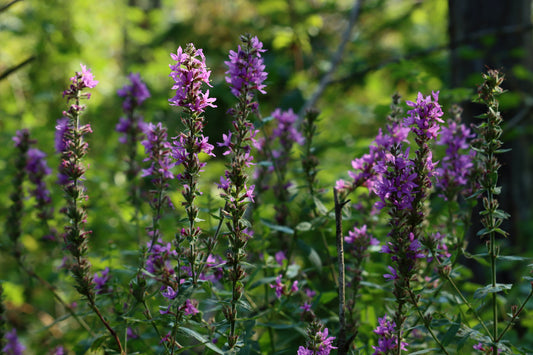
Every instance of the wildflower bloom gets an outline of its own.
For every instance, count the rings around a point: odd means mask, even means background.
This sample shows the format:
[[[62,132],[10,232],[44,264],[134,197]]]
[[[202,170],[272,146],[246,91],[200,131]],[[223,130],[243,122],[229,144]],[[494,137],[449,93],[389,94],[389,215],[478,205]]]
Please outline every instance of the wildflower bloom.
[[[111,288],[107,286],[110,277],[109,274],[109,268],[107,267],[101,272],[101,276],[97,273],[95,273],[93,277],[93,281],[95,284],[95,289],[97,294],[106,293],[111,291]]]
[[[10,209],[10,213],[8,226],[8,234],[15,243],[20,235],[20,222],[23,211],[23,203],[24,193],[22,184],[26,176],[33,186],[29,192],[35,199],[35,207],[38,211],[37,216],[50,233],[46,237],[54,239],[54,233],[48,226],[48,221],[52,218],[53,210],[51,203],[50,193],[45,182],[46,176],[50,174],[51,170],[48,166],[46,160],[46,154],[37,148],[32,148],[31,145],[35,144],[36,140],[31,139],[29,130],[18,130],[12,139],[17,150],[15,165],[17,171],[13,183],[15,187],[15,192],[10,196],[13,203]],[[15,249],[19,248],[15,245]]]
[[[203,112],[206,107],[217,107],[212,103],[217,99],[213,98],[209,98],[209,89],[202,93],[201,87],[204,83],[211,87],[209,78],[211,73],[206,67],[204,55],[202,49],[196,49],[193,44],[189,44],[184,51],[180,46],[175,54],[171,53],[171,58],[177,63],[169,65],[171,72],[169,76],[173,79],[175,83],[171,89],[176,91],[175,97],[169,99],[170,105],[185,107],[189,109],[193,112]]]
[[[3,354],[10,355],[23,355],[26,348],[25,346],[21,344],[18,338],[16,331],[16,329],[12,329],[12,330],[6,333],[5,336],[6,343],[4,347],[2,349]]]
[[[176,250],[172,246],[170,242],[164,243],[161,238],[157,238],[157,240],[147,242],[147,249],[151,252],[149,252],[145,262],[145,269],[156,278],[165,284],[170,283],[170,280],[175,273],[172,261],[178,256]]]
[[[276,212],[275,219],[278,225],[286,225],[289,212],[287,204],[290,199],[289,192],[289,188],[293,184],[287,181],[288,165],[290,161],[292,147],[294,144],[303,145],[305,140],[302,135],[297,129],[297,123],[298,117],[291,109],[284,111],[278,108],[271,115],[276,125],[273,130],[271,136],[261,142],[259,151],[264,157],[268,164],[259,165],[255,173],[259,181],[261,191],[266,190],[265,185],[269,176],[276,176],[276,181],[273,185],[273,191],[277,201],[275,208]],[[271,174],[275,171],[276,174]]]
[[[187,299],[184,304],[181,308],[185,315],[194,315],[198,313],[200,313],[199,312],[198,308],[197,310],[198,302],[197,300],[193,300]]]
[[[88,149],[88,143],[83,139],[87,134],[92,132],[90,125],[80,125],[80,116],[85,109],[80,100],[84,98],[89,99],[91,94],[82,91],[87,88],[94,88],[98,82],[94,78],[91,72],[85,66],[81,65],[82,71],[77,73],[70,79],[71,83],[68,89],[63,92],[63,96],[67,98],[67,103],[74,101],[63,114],[66,119],[60,119],[56,128],[56,148],[58,148],[61,159],[59,170],[59,182],[64,189],[67,207],[63,210],[70,221],[65,227],[64,237],[66,248],[71,254],[75,261],[70,268],[76,282],[78,292],[85,296],[90,304],[94,305],[94,287],[93,276],[90,272],[90,264],[85,255],[88,248],[88,239],[91,232],[84,230],[83,226],[87,220],[87,215],[85,202],[88,198],[85,187],[83,183],[85,171],[83,161]]]
[[[416,135],[425,137],[427,139],[436,139],[440,128],[439,123],[443,123],[442,116],[443,116],[443,112],[438,102],[439,91],[431,93],[433,95],[424,97],[419,91],[416,102],[406,101],[408,106],[413,108],[407,112],[408,116],[403,123],[407,126],[413,126],[413,130]]]
[[[313,321],[310,325],[306,331],[308,339],[305,346],[300,346],[297,351],[297,355],[329,355],[332,349],[337,349],[337,347],[333,346],[334,337],[329,336],[329,332],[328,328],[324,328],[324,326],[316,321]]]
[[[276,281],[275,284],[270,284],[270,288],[274,288],[276,296],[278,299],[281,298],[282,294],[284,293],[285,285],[281,282],[282,276],[281,274],[276,277]]]
[[[345,236],[344,239],[345,243],[349,244],[349,250],[354,253],[355,259],[360,259],[366,256],[366,252],[369,247],[373,245],[379,245],[379,241],[367,233],[367,227],[368,226],[364,225],[360,228],[354,226],[353,229],[348,232],[348,236]]]
[[[164,188],[168,187],[168,182],[174,178],[174,175],[171,170],[175,166],[175,162],[171,159],[172,146],[168,141],[167,130],[160,121],[156,125],[149,123],[145,132],[147,138],[140,143],[145,147],[145,154],[148,155],[144,160],[146,162],[150,162],[150,167],[142,170],[141,176],[148,176],[152,177],[152,181],[156,187],[160,187]]]
[[[183,206],[187,214],[187,225],[176,238],[176,245],[182,246],[180,251],[187,253],[186,257],[189,264],[189,270],[194,283],[198,281],[202,261],[200,259],[198,247],[198,240],[202,232],[200,228],[195,227],[195,222],[198,217],[198,208],[195,201],[201,193],[198,187],[199,174],[206,163],[201,161],[199,154],[205,154],[211,156],[215,156],[213,152],[214,146],[208,143],[208,137],[203,136],[204,120],[202,114],[206,107],[217,107],[213,104],[217,99],[209,97],[209,90],[202,91],[203,84],[211,87],[209,76],[211,72],[207,69],[202,49],[196,49],[192,43],[184,49],[179,47],[176,54],[171,54],[172,59],[177,62],[170,65],[171,71],[170,76],[174,81],[172,88],[176,93],[174,97],[169,100],[170,105],[182,107],[184,111],[181,121],[185,129],[178,136],[173,138],[173,145],[172,156],[176,161],[176,165],[183,167],[183,173],[176,176],[182,185]],[[183,246],[184,242],[189,243],[188,247]]]
[[[469,140],[475,137],[474,133],[470,131],[467,127],[456,120],[448,120],[448,127],[442,127],[437,144],[446,147],[445,155],[440,162],[440,166],[437,170],[438,179],[437,180],[437,185],[443,192],[443,196],[447,199],[452,198],[460,191],[464,191],[464,194],[468,194],[468,187],[469,177],[473,171],[474,165],[473,161],[476,155],[475,151],[470,149]]]
[[[117,91],[117,95],[124,98],[122,106],[125,113],[133,112],[134,109],[139,106],[147,99],[151,96],[151,95],[144,82],[142,81],[139,73],[130,73],[128,77],[130,81],[130,85],[127,84],[123,87]]]
[[[388,320],[386,315],[383,317],[378,319],[379,324],[374,331],[379,337],[377,346],[372,346],[375,351],[372,355],[384,355],[396,352],[398,348],[398,342],[396,326],[394,322]],[[402,341],[400,345],[401,350],[407,351],[407,343]]]
[[[232,94],[237,97],[242,97],[253,96],[252,90],[256,90],[263,94],[266,93],[264,89],[266,87],[263,83],[267,76],[265,69],[264,61],[260,54],[266,51],[263,47],[263,43],[259,41],[257,37],[243,36],[240,38],[244,43],[244,47],[239,46],[236,52],[231,50],[229,56],[230,60],[224,62],[228,67],[226,74],[226,82],[230,84]]]
[[[230,160],[227,164],[227,168],[219,186],[223,188],[221,195],[226,203],[222,212],[227,219],[229,228],[228,239],[229,248],[226,264],[228,271],[227,275],[232,287],[231,304],[223,308],[223,312],[230,325],[228,340],[228,347],[233,349],[238,339],[238,335],[235,331],[235,325],[237,314],[237,302],[242,296],[244,289],[242,281],[247,274],[241,264],[246,258],[245,246],[251,234],[246,224],[243,220],[246,209],[246,205],[254,199],[254,186],[248,186],[247,181],[249,176],[246,169],[253,164],[251,149],[255,142],[256,131],[248,117],[252,112],[257,111],[258,103],[253,101],[253,90],[265,91],[262,83],[266,77],[263,62],[260,56],[263,51],[262,43],[248,35],[241,37],[243,47],[239,46],[238,52],[230,51],[230,61],[225,62],[228,67],[226,80],[230,85],[232,93],[239,99],[235,109],[228,110],[233,119],[231,134],[225,135],[223,146],[227,147],[227,154]]]

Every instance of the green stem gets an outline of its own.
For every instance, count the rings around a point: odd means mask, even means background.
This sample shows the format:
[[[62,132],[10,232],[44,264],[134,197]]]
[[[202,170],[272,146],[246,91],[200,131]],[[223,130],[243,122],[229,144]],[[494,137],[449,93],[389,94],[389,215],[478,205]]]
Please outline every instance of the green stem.
[[[442,343],[440,342],[436,336],[431,328],[431,325],[429,319],[425,318],[417,304],[415,295],[411,289],[409,289],[409,293],[414,306],[418,314],[420,319],[422,319],[423,322],[426,329],[427,329],[431,336],[437,344],[445,354],[449,354]]]
[[[502,339],[504,335],[518,317],[523,310],[525,306],[529,300],[533,295],[533,286],[532,284],[532,289],[522,304],[514,314],[507,324],[504,330],[499,334],[498,338],[495,339],[496,344],[497,343]]]

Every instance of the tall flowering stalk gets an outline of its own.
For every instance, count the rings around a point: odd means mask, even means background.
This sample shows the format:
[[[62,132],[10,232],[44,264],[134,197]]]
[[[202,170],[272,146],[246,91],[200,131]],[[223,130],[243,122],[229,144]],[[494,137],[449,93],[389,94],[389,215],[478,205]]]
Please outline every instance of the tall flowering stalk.
[[[91,309],[95,312],[112,336],[121,354],[125,353],[117,334],[105,319],[96,305],[95,300],[95,286],[90,263],[86,256],[88,248],[88,242],[91,231],[85,230],[84,226],[87,221],[87,214],[85,202],[88,198],[83,182],[85,171],[83,161],[88,149],[88,144],[83,137],[92,132],[89,124],[81,125],[80,117],[86,106],[81,104],[81,99],[90,99],[90,93],[82,92],[88,88],[94,88],[98,83],[86,66],[81,65],[82,70],[78,72],[70,79],[71,83],[68,89],[63,92],[63,97],[67,97],[67,103],[71,103],[67,111],[62,112],[65,118],[59,120],[56,133],[56,143],[61,159],[59,170],[59,183],[62,187],[65,194],[66,206],[63,210],[68,222],[65,228],[64,239],[66,248],[74,259],[71,265],[70,270],[75,280],[77,291],[85,297]]]
[[[228,112],[234,119],[230,132],[224,136],[224,141],[217,144],[227,148],[223,155],[229,155],[230,161],[227,165],[227,169],[220,181],[221,196],[225,199],[224,216],[228,220],[227,225],[229,229],[228,236],[229,249],[227,253],[227,277],[231,284],[232,294],[230,305],[224,306],[223,312],[230,325],[227,345],[231,349],[235,347],[239,336],[236,330],[237,305],[244,292],[243,280],[247,274],[241,265],[246,256],[245,248],[248,240],[252,235],[247,227],[248,223],[244,217],[248,202],[253,202],[254,192],[254,187],[247,184],[249,176],[246,169],[252,165],[251,145],[256,133],[252,124],[249,120],[249,115],[258,110],[258,104],[254,99],[255,90],[265,94],[263,82],[267,76],[261,53],[265,51],[261,42],[255,37],[245,35],[240,37],[244,45],[238,47],[237,52],[230,50],[229,61],[224,62],[228,67],[226,80],[230,85],[232,94],[236,96],[238,100],[236,107]]]
[[[151,241],[149,247],[149,253],[160,236],[159,223],[165,206],[172,208],[172,203],[167,193],[170,181],[175,178],[172,168],[175,166],[175,162],[172,158],[172,146],[168,139],[167,129],[160,121],[156,124],[149,123],[145,131],[146,138],[140,143],[145,147],[145,154],[148,156],[143,160],[151,165],[147,169],[142,169],[141,177],[150,177],[153,187],[149,192],[149,202],[153,211],[152,218],[152,224],[148,229],[148,233],[151,237]]]
[[[210,71],[206,68],[205,58],[202,49],[196,49],[192,43],[183,50],[180,46],[175,54],[171,54],[172,59],[177,63],[170,65],[171,71],[170,75],[175,83],[172,88],[176,93],[174,97],[169,99],[170,105],[181,107],[185,110],[180,120],[185,128],[174,140],[173,155],[179,165],[183,166],[183,172],[177,176],[182,185],[181,193],[184,199],[183,205],[187,214],[188,223],[176,237],[176,244],[180,250],[184,241],[188,242],[188,248],[182,249],[189,263],[193,284],[197,284],[201,266],[199,258],[206,258],[209,253],[199,254],[199,238],[202,233],[201,229],[195,225],[199,210],[196,204],[196,199],[201,193],[198,187],[199,175],[206,163],[200,161],[199,154],[203,153],[214,156],[212,151],[214,147],[208,143],[208,137],[203,136],[204,121],[203,112],[208,107],[217,107],[213,104],[216,99],[209,97],[209,90],[201,91],[203,83],[210,86]],[[213,244],[207,247],[212,248]]]
[[[140,167],[137,161],[137,144],[143,139],[147,124],[143,121],[143,117],[137,113],[139,106],[151,96],[145,84],[141,79],[139,74],[135,74],[131,73],[128,77],[130,84],[127,84],[122,88],[117,91],[118,96],[124,98],[122,105],[124,116],[119,119],[119,122],[116,126],[116,131],[122,133],[119,142],[126,145],[127,153],[126,161],[128,165],[126,176],[129,183],[131,202],[135,208],[134,221],[138,224],[138,218],[140,199],[140,189],[137,180],[136,180],[140,171]],[[136,231],[138,240],[140,242],[139,230],[138,225]]]
[[[443,113],[438,102],[438,93],[425,97],[419,92],[416,102],[407,101],[408,106],[412,107],[404,121],[402,129],[396,122],[389,127],[390,134],[388,139],[381,140],[385,153],[384,159],[380,160],[375,167],[376,172],[380,175],[374,189],[380,199],[376,205],[381,208],[387,207],[390,218],[389,223],[391,227],[389,242],[383,246],[382,251],[392,255],[393,266],[389,266],[389,273],[383,276],[393,281],[394,289],[393,293],[396,299],[397,309],[392,319],[396,326],[396,337],[401,344],[403,338],[403,331],[408,303],[416,307],[418,300],[413,291],[412,282],[417,270],[417,259],[423,257],[420,240],[421,234],[421,225],[425,218],[424,203],[427,198],[431,182],[430,178],[433,174],[434,166],[429,142],[436,139]],[[418,146],[414,159],[409,159],[409,149],[403,149],[401,143],[406,137],[407,132],[404,128],[409,128],[415,133],[415,141]],[[401,354],[402,346],[397,346],[394,353]],[[432,335],[429,325],[426,321],[426,325]],[[402,133],[395,136],[394,131]]]
[[[496,235],[507,237],[508,233],[500,228],[502,221],[510,216],[499,208],[497,197],[501,189],[498,185],[498,171],[501,165],[495,155],[501,152],[503,143],[500,139],[502,132],[501,124],[503,120],[499,111],[499,104],[497,98],[504,91],[500,86],[505,78],[496,70],[490,70],[482,76],[484,80],[478,91],[478,97],[477,101],[487,106],[487,112],[479,116],[483,121],[477,128],[481,143],[477,148],[483,171],[483,175],[480,182],[484,210],[480,212],[483,228],[476,234],[482,238],[488,238],[487,244],[491,268],[492,317],[492,332],[491,337],[494,344],[492,348],[492,354],[498,354],[498,343],[501,338],[498,328],[497,290],[503,286],[497,283],[496,266],[496,259],[498,255],[498,248],[496,244]],[[516,312],[512,312],[514,318]]]
[[[24,205],[24,196],[23,185],[27,172],[25,168],[27,163],[27,153],[30,148],[31,141],[29,131],[27,130],[19,130],[13,138],[14,144],[18,151],[16,155],[15,166],[16,171],[12,181],[14,189],[10,196],[12,204],[9,210],[6,227],[7,233],[14,247],[13,251],[16,259],[19,260],[21,256],[21,252],[20,248],[19,239],[21,235],[21,223]]]
[[[462,108],[455,106],[451,110],[452,118],[447,120],[447,126],[443,126],[436,144],[445,147],[445,155],[441,160],[436,172],[437,177],[436,186],[440,191],[440,196],[447,200],[448,211],[446,228],[448,236],[452,241],[452,248],[456,250],[464,246],[464,232],[461,237],[457,230],[457,220],[463,220],[463,231],[469,230],[471,209],[476,200],[467,198],[479,189],[479,166],[475,150],[471,149],[470,142],[477,136],[465,124],[461,123]],[[437,241],[433,238],[426,238],[430,250],[438,247]],[[458,253],[453,253],[453,264],[457,259]],[[469,208],[462,208],[465,201]]]

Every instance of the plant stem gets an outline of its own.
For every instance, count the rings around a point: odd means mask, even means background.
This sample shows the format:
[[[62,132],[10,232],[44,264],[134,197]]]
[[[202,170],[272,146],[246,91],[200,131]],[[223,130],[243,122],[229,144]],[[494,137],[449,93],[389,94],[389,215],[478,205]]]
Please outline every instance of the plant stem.
[[[340,326],[337,343],[338,345],[338,354],[342,355],[347,354],[347,349],[350,344],[346,344],[346,329],[345,306],[345,274],[344,253],[342,229],[342,209],[344,205],[348,203],[348,201],[339,202],[337,189],[333,189],[334,195],[336,230],[336,241],[338,261],[338,275],[339,273],[338,282],[339,286],[338,290],[339,304],[339,320]]]

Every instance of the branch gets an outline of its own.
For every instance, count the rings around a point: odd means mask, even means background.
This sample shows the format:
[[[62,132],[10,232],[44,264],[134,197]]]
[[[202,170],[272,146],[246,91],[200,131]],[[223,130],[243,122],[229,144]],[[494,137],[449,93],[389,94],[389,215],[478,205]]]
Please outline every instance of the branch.
[[[22,62],[10,68],[9,68],[1,74],[0,75],[0,80],[2,80],[6,78],[9,75],[33,61],[36,57],[35,56],[31,56]]]
[[[20,1],[22,0],[14,0],[12,1],[11,2],[6,4],[7,5],[3,5],[0,9],[0,13],[5,11],[11,6]]]
[[[363,0],[356,0],[350,14],[348,25],[343,34],[336,52],[332,58],[330,69],[323,76],[316,90],[310,98],[305,103],[299,113],[298,125],[300,125],[307,110],[313,107],[326,88],[332,81],[332,76],[340,63],[346,46],[360,13],[360,10]]]
[[[352,72],[346,76],[334,80],[330,80],[330,84],[342,84],[347,86],[357,81],[356,79],[376,70],[380,69],[388,65],[398,63],[402,61],[409,60],[426,56],[436,52],[447,50],[453,50],[460,46],[487,36],[495,35],[500,36],[525,32],[533,29],[533,24],[528,24],[526,25],[514,25],[498,28],[484,29],[461,38],[455,41],[435,46],[412,52],[402,56],[397,56],[373,65],[370,65],[360,70]]]

